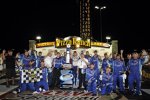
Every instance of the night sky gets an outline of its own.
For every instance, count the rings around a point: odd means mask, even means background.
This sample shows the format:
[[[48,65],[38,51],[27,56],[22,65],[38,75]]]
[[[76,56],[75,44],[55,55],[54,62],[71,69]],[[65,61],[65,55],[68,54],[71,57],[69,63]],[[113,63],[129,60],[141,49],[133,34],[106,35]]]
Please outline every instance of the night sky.
[[[54,41],[56,37],[62,37],[70,36],[74,35],[79,36],[79,0],[4,0],[1,3],[1,17],[0,21],[1,27],[1,31],[0,48],[2,49],[7,48],[5,49],[11,48],[19,50],[28,49],[28,40],[35,39],[38,34],[42,37],[42,41]],[[102,21],[103,41],[106,41],[105,36],[110,35],[113,40],[119,40],[119,49],[131,50],[136,49],[142,49],[144,48],[149,49],[149,35],[148,37],[149,31],[149,21],[150,17],[149,12],[149,4],[147,0],[92,0],[91,7],[91,29],[94,39],[100,41],[100,11],[93,8],[95,5],[102,6],[107,6],[107,9],[102,11]]]

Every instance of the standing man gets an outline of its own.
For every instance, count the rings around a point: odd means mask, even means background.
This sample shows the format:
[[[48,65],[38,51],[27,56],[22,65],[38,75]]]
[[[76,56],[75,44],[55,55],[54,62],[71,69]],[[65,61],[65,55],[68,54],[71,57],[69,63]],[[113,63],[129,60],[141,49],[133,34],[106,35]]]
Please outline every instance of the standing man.
[[[9,87],[10,86],[9,81],[11,77],[12,79],[12,85],[16,84],[15,83],[15,74],[16,76],[15,69],[15,57],[13,55],[13,51],[12,50],[8,50],[8,54],[9,55],[5,56],[6,51],[4,49],[3,51],[3,60],[5,60],[6,66],[6,87]]]
[[[37,54],[39,55],[36,57],[36,67],[40,67],[41,60],[45,59],[44,58],[44,56],[42,56],[42,52],[41,51]]]
[[[52,53],[53,52],[49,51],[46,56],[44,60],[44,63],[48,70],[48,84],[50,88],[52,85],[52,64],[53,60]]]
[[[83,85],[85,90],[86,90],[86,86],[85,77],[86,73],[85,72],[88,65],[89,65],[88,61],[89,60],[84,57],[84,53],[81,53],[81,56],[79,60],[78,61],[78,70],[79,76],[78,74],[79,78],[79,85],[78,89],[80,89],[82,86]]]
[[[97,49],[96,51],[95,49],[94,54],[92,58],[91,56],[90,63],[94,63],[94,69],[98,70],[99,68],[99,60],[97,52]]]
[[[135,80],[136,84],[136,90],[135,95],[140,95],[141,87],[141,81],[142,67],[144,61],[140,59],[138,53],[135,51],[132,55],[133,58],[130,59],[128,65],[129,70],[128,68],[129,72],[129,78],[128,76],[129,90],[130,94],[134,94],[134,85],[133,87],[134,83]]]
[[[60,86],[60,78],[59,80],[60,76],[60,73],[61,75],[60,70],[62,69],[63,63],[64,63],[62,58],[61,57],[61,56],[59,52],[57,52],[57,56],[55,59],[54,57],[53,64],[54,69],[53,67],[52,81],[52,88],[56,87],[55,86],[59,88]]]
[[[91,57],[88,50],[87,52],[86,50],[85,58],[88,59],[89,63],[91,58]]]
[[[117,59],[112,62],[113,74],[113,89],[115,93],[116,91],[116,87],[118,82],[119,84],[119,89],[120,93],[125,93],[125,90],[123,84],[124,80],[123,75],[124,74],[126,70],[125,66],[124,61],[121,60],[121,55],[119,54],[117,54],[116,58]]]
[[[127,53],[127,55],[124,59],[123,54],[123,50],[121,50],[121,55],[124,60],[125,64],[127,70],[128,68],[129,61],[132,57],[131,53]],[[126,71],[126,76],[127,76],[125,80],[125,88],[128,88],[128,81],[129,71]]]
[[[104,59],[102,61],[102,71],[105,72],[106,72],[106,68],[111,65],[111,63],[109,57],[107,53],[104,53]]]
[[[28,51],[26,49],[23,55],[20,56],[22,56],[21,59],[22,63],[22,67],[26,69],[29,67],[29,63],[32,59],[32,57],[30,56]]]
[[[75,52],[74,50],[72,58],[73,71],[74,79],[73,77],[74,81],[75,86],[76,85],[77,75],[77,69],[79,57],[76,50]]]

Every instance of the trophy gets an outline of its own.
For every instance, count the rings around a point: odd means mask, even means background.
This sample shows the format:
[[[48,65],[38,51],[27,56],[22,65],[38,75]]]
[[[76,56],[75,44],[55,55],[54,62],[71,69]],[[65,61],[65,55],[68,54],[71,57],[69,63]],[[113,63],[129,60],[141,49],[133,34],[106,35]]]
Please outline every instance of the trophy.
[[[61,80],[60,85],[61,83],[60,88],[69,88],[73,86],[73,80],[72,82],[73,77],[72,70],[71,71],[72,65],[70,62],[70,51],[71,53],[70,48],[71,47],[70,44],[67,44],[66,49],[66,61],[64,65],[63,63],[63,66],[64,70],[61,70],[61,74],[60,79]]]
[[[71,45],[69,44],[67,44],[66,49],[66,63],[62,66],[66,69],[71,69],[72,67],[71,63],[70,62],[70,49]]]

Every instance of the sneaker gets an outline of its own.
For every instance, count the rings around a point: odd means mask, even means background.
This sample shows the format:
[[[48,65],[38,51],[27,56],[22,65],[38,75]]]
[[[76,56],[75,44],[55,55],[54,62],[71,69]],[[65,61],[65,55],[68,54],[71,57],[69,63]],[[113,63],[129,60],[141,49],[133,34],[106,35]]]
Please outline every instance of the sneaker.
[[[39,94],[40,92],[35,91],[31,94]]]
[[[47,90],[43,89],[42,93],[46,93],[46,91]]]
[[[141,97],[142,93],[141,90],[139,94]]]
[[[19,93],[16,91],[11,92],[14,94],[15,94]]]
[[[20,88],[18,88],[17,91],[19,94],[21,92]]]
[[[43,93],[44,92],[47,90],[43,89]]]
[[[142,94],[142,92],[138,93],[135,93],[134,96],[141,96]]]
[[[40,93],[42,90],[42,88],[39,88]]]
[[[84,90],[84,93],[88,93],[88,91],[86,90]]]

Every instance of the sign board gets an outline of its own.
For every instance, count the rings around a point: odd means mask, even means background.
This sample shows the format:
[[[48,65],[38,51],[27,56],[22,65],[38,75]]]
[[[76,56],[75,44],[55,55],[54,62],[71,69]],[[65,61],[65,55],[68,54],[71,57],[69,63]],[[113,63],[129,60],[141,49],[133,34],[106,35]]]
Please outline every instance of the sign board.
[[[45,42],[41,43],[37,43],[36,45],[36,48],[43,47],[54,46],[55,44],[55,42]]]
[[[55,42],[48,42],[36,43],[36,48],[46,47],[50,47],[55,46],[55,48],[66,48],[67,44],[70,44],[72,49],[75,48],[87,48],[96,47],[100,47],[109,48],[110,46],[110,44],[102,42],[94,42],[89,39],[85,39],[83,40],[82,38],[75,36],[70,36],[62,39],[60,38],[56,38]]]
[[[83,40],[79,37],[70,37],[67,39],[63,38],[65,39],[61,39],[57,38],[55,42],[55,47],[57,48],[66,47],[68,43],[69,45],[70,43],[71,47],[79,47],[90,48],[91,47],[91,43],[90,39]]]

